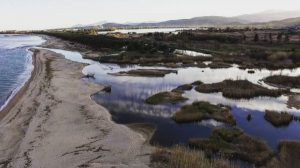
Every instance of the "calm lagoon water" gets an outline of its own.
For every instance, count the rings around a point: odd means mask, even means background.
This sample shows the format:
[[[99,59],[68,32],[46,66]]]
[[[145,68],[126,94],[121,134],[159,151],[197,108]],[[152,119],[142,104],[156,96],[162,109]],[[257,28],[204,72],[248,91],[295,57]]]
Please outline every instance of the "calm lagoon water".
[[[60,50],[51,50],[64,55],[71,60],[90,64],[83,69],[83,74],[95,74],[95,79],[90,81],[101,84],[112,85],[112,89],[111,93],[100,92],[94,95],[93,99],[111,112],[114,121],[124,124],[133,123],[151,123],[155,125],[157,129],[151,141],[152,143],[167,146],[179,143],[186,143],[189,138],[204,137],[208,137],[213,129],[217,127],[229,127],[222,123],[211,120],[187,124],[177,124],[170,118],[182,105],[191,103],[194,101],[207,101],[214,104],[221,103],[232,107],[232,112],[237,122],[237,126],[249,134],[265,141],[276,151],[278,141],[285,139],[294,140],[300,140],[300,122],[293,121],[289,126],[285,127],[277,128],[264,120],[264,110],[286,111],[300,116],[300,109],[287,107],[288,96],[284,95],[278,98],[260,97],[248,100],[237,100],[224,98],[220,93],[207,94],[199,93],[194,90],[185,92],[184,96],[189,98],[188,102],[176,104],[150,105],[143,103],[146,98],[158,92],[171,90],[180,85],[195,82],[193,81],[200,80],[206,83],[211,83],[220,82],[226,79],[246,79],[252,82],[270,88],[274,88],[260,81],[269,75],[280,74],[294,76],[300,75],[300,69],[271,71],[265,69],[261,70],[255,70],[255,74],[249,74],[246,70],[242,70],[235,66],[231,68],[223,69],[195,68],[178,68],[178,73],[169,74],[161,78],[132,77],[120,76],[112,76],[107,74],[121,71],[125,71],[133,69],[150,68],[163,68],[161,67],[142,67],[135,65],[120,66],[113,64],[104,64],[88,60],[82,59],[79,53]],[[252,121],[247,121],[247,114],[252,114]]]
[[[36,36],[18,35],[0,35],[0,109],[2,109],[8,101],[24,84],[29,78],[33,68],[31,54],[28,50],[29,48],[40,44],[44,42],[42,39]]]
[[[185,92],[184,96],[190,99],[186,103],[155,105],[157,106],[145,104],[144,100],[148,97],[158,92],[171,90],[180,85],[195,82],[193,81],[200,80],[206,83],[211,83],[220,82],[226,79],[246,79],[252,82],[272,89],[273,87],[266,84],[260,80],[266,77],[277,74],[296,76],[300,75],[300,68],[292,70],[283,70],[271,71],[264,69],[260,70],[256,69],[254,74],[250,74],[245,70],[239,69],[236,65],[230,68],[224,69],[196,68],[177,68],[178,73],[172,73],[160,78],[113,76],[107,74],[131,69],[164,68],[162,67],[142,67],[135,65],[131,65],[121,66],[113,64],[104,64],[89,60],[83,59],[80,53],[56,49],[48,49],[61,54],[73,61],[89,64],[83,70],[83,74],[95,74],[95,79],[88,79],[93,82],[112,86],[112,93],[99,92],[92,97],[96,102],[108,109],[112,114],[113,120],[121,124],[136,123],[150,123],[155,125],[157,129],[150,143],[168,146],[180,143],[184,144],[191,138],[208,137],[213,129],[219,127],[230,127],[218,121],[210,120],[187,124],[178,124],[170,118],[181,106],[197,101],[207,101],[214,104],[223,104],[231,106],[233,115],[237,121],[237,126],[242,129],[248,134],[254,136],[267,142],[276,151],[278,141],[285,139],[294,140],[300,140],[300,122],[294,121],[285,127],[277,128],[264,120],[264,110],[286,111],[294,114],[300,116],[300,109],[292,108],[287,106],[288,96],[284,95],[278,98],[260,97],[248,100],[243,99],[239,100],[224,98],[221,93],[206,94],[197,92],[193,90]],[[40,38],[35,36],[13,35],[0,35],[0,106],[3,106],[11,96],[15,94],[18,90],[29,78],[33,68],[31,54],[28,50],[31,47],[37,46],[44,41]],[[247,114],[252,114],[252,121],[247,121]],[[300,92],[296,88],[292,91]]]

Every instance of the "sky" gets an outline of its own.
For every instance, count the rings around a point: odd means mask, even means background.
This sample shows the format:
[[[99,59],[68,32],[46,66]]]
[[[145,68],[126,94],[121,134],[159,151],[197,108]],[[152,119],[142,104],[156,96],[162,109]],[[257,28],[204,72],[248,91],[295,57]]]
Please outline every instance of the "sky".
[[[72,26],[78,24],[88,24],[101,21],[118,22],[122,23],[129,22],[160,21],[174,19],[190,18],[200,16],[208,16],[212,15],[225,16],[234,16],[242,14],[247,14],[265,11],[268,10],[300,10],[300,0],[212,0],[0,0],[0,30],[22,30],[59,28]]]

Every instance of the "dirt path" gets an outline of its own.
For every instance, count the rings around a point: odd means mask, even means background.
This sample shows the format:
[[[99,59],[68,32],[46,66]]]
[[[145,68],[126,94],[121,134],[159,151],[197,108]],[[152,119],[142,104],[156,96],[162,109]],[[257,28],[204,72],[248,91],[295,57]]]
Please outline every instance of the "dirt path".
[[[111,121],[110,114],[103,108],[90,99],[90,95],[104,88],[98,85],[86,82],[81,79],[82,74],[81,71],[84,65],[64,59],[61,55],[45,50],[35,50],[35,57],[36,65],[32,80],[24,93],[9,111],[9,112],[0,122],[0,167],[38,167],[47,168],[62,167],[66,168],[71,167],[135,167],[139,168],[148,167],[149,162],[149,158],[152,148],[144,143],[146,139],[141,135],[122,125],[116,124]]]

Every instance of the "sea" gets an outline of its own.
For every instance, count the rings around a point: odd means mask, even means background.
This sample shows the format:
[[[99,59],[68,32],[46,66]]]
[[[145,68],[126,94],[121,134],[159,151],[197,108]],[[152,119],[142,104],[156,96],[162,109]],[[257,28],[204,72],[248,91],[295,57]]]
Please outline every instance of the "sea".
[[[2,110],[9,101],[22,87],[30,77],[31,73],[33,69],[32,58],[32,52],[29,51],[30,48],[37,46],[43,43],[45,41],[41,37],[29,35],[4,34],[0,34],[0,110]]]

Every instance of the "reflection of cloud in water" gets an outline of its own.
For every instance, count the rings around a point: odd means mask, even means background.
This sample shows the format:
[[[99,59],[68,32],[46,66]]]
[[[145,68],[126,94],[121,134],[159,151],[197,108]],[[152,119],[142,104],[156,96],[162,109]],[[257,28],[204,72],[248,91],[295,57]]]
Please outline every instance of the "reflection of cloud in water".
[[[173,114],[183,104],[169,105],[162,105],[154,106],[145,104],[144,100],[148,97],[158,92],[170,90],[182,84],[192,83],[198,79],[206,83],[211,83],[220,82],[226,79],[246,79],[254,83],[267,87],[270,87],[259,81],[260,80],[270,75],[280,74],[294,76],[300,75],[300,68],[293,70],[272,71],[266,70],[255,70],[255,74],[250,74],[245,70],[238,69],[236,66],[228,69],[190,68],[178,68],[178,74],[169,74],[162,78],[130,77],[123,76],[119,77],[111,76],[106,74],[122,71],[127,71],[132,69],[149,68],[155,68],[155,67],[123,66],[121,67],[114,64],[102,64],[92,61],[92,65],[86,66],[83,70],[84,74],[93,73],[96,78],[95,82],[102,84],[107,84],[112,85],[112,93],[99,93],[95,95],[95,100],[109,110],[113,114],[114,120],[121,123],[146,122],[153,123],[158,127],[153,137],[153,141],[161,145],[172,145],[180,143],[185,143],[191,138],[206,138],[211,134],[211,130],[216,127],[221,127],[226,125],[213,120],[208,120],[200,122],[187,124],[178,124],[170,118]],[[192,98],[185,103],[190,103],[197,100],[206,101],[216,104],[222,103],[232,106],[232,112],[237,122],[237,127],[243,129],[247,134],[264,139],[273,149],[277,149],[277,142],[283,139],[298,140],[300,139],[298,132],[300,126],[298,122],[294,121],[287,127],[283,128],[277,128],[265,121],[263,112],[266,109],[274,110],[300,112],[300,110],[288,109],[286,104],[288,99],[285,95],[278,98],[261,97],[248,100],[236,100],[224,98],[221,93],[205,94],[199,93],[194,90],[187,92],[183,95]],[[251,121],[247,121],[246,117],[250,112],[253,117]]]
[[[224,69],[196,68],[178,68],[178,74],[169,74],[162,78],[133,77],[123,76],[115,76],[107,75],[107,73],[112,72],[127,71],[132,69],[145,68],[155,68],[153,67],[144,67],[134,66],[122,67],[112,64],[102,64],[96,63],[85,68],[84,73],[95,73],[96,81],[100,83],[111,84],[113,90],[117,89],[118,93],[112,93],[110,96],[110,102],[114,99],[119,99],[119,97],[124,97],[117,102],[124,107],[127,101],[126,99],[133,101],[133,98],[139,105],[134,105],[135,109],[141,109],[142,113],[158,116],[162,116],[166,117],[171,115],[169,114],[164,114],[159,110],[153,110],[159,106],[157,106],[150,108],[143,104],[142,100],[144,100],[148,97],[156,93],[163,91],[169,91],[181,84],[191,83],[197,80],[201,80],[205,83],[213,83],[220,82],[227,79],[231,79],[235,80],[242,79],[247,79],[253,83],[258,84],[271,89],[275,89],[275,87],[269,86],[260,80],[271,75],[280,75],[278,74],[294,76],[300,75],[300,68],[293,70],[282,70],[272,71],[264,69],[260,71],[256,69],[254,74],[249,74],[246,70],[242,70],[236,67]],[[207,94],[199,93],[193,90],[194,91],[186,92],[184,96],[190,98],[189,103],[197,100],[200,101],[207,101],[213,103],[222,104],[255,110],[265,111],[266,109],[271,110],[276,110],[294,112],[298,110],[294,109],[289,109],[286,104],[288,99],[287,96],[282,96],[278,98],[260,97],[248,100],[236,100],[224,98],[221,93]],[[169,113],[166,109],[165,113]],[[164,107],[167,109],[171,107]],[[133,110],[135,113],[137,110]]]
[[[289,112],[293,112],[297,111],[296,109],[292,109],[288,108],[286,104],[288,100],[288,96],[281,96],[277,98],[265,97],[259,97],[251,99],[237,99],[239,100],[226,98],[222,96],[222,93],[214,93],[208,94],[204,93],[200,93],[194,90],[187,92],[183,95],[185,96],[189,98],[190,98],[189,102],[198,101],[206,101],[210,102],[214,104],[221,104],[233,106],[236,106],[240,108],[244,108],[254,110],[259,110],[264,112],[266,110],[285,111]]]
[[[167,118],[169,118],[174,115],[173,114],[178,108],[180,106],[174,106],[166,104],[167,105],[155,105],[157,106],[145,104],[142,100],[142,99],[135,101],[131,99],[126,99],[121,98],[117,99],[110,99],[102,93],[99,93],[95,95],[96,101],[115,113],[130,113],[143,114],[151,116]]]
[[[197,123],[200,125],[210,127],[220,127],[226,125],[224,123],[216,121],[216,120],[211,119],[209,120],[205,120]]]
[[[230,68],[224,69],[196,68],[197,67],[183,68],[178,68],[178,74],[171,73],[162,78],[133,77],[123,76],[113,76],[106,74],[122,71],[126,71],[134,69],[148,69],[159,68],[157,67],[141,67],[137,65],[121,66],[114,64],[103,64],[93,61],[83,59],[79,53],[60,50],[52,50],[65,55],[66,58],[78,62],[89,63],[90,65],[85,67],[83,70],[84,75],[90,73],[95,75],[97,83],[108,84],[112,85],[112,89],[117,91],[104,98],[112,102],[118,100],[115,105],[124,108],[132,109],[133,112],[142,111],[147,114],[166,117],[170,115],[167,109],[171,106],[153,106],[145,105],[143,102],[146,98],[158,92],[171,90],[179,85],[184,84],[191,83],[197,80],[201,80],[205,83],[213,83],[220,82],[227,79],[239,80],[240,79],[246,79],[254,83],[271,89],[275,89],[275,87],[270,86],[261,81],[264,78],[271,75],[281,75],[296,76],[300,75],[300,68],[289,70],[288,69],[272,71],[265,69],[254,69],[255,73],[250,75],[247,70],[242,70],[235,66]],[[197,100],[206,101],[213,103],[217,103],[256,110],[265,111],[266,109],[282,111],[299,112],[295,109],[289,109],[286,104],[288,99],[287,96],[282,96],[278,98],[260,97],[248,100],[236,100],[224,98],[221,93],[207,94],[199,93],[193,90],[184,94],[189,98],[190,98],[189,103]],[[153,110],[155,109],[161,109],[159,110]],[[167,114],[161,114],[165,112]]]

